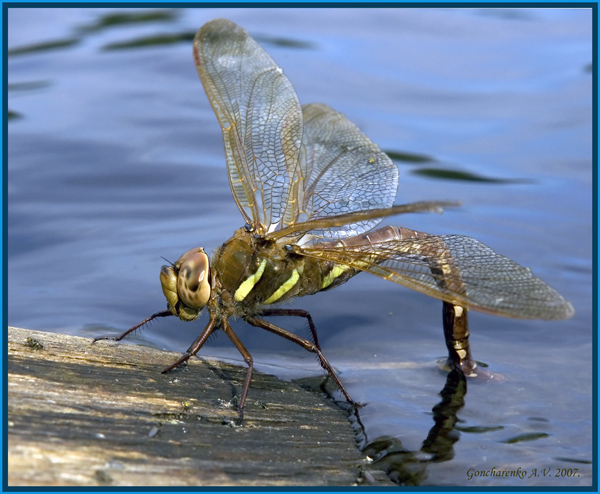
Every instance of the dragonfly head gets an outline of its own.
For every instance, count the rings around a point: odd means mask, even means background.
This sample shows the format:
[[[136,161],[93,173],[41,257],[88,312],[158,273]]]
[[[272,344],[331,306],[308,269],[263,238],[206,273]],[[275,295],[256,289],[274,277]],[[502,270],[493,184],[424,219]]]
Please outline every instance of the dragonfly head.
[[[186,252],[173,264],[169,266],[162,266],[160,276],[161,286],[168,303],[168,307],[170,311],[184,321],[190,321],[196,319],[210,298],[211,290],[209,275],[209,258],[202,248],[195,248]]]

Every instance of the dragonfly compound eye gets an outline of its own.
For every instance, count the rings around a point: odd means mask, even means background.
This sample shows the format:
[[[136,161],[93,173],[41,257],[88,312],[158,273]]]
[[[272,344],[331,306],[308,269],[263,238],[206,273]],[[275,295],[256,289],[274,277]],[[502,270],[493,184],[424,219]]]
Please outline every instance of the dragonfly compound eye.
[[[174,315],[177,315],[175,308],[178,302],[177,287],[177,276],[173,267],[171,266],[162,266],[160,276],[162,290],[167,300],[169,308]]]
[[[178,273],[176,285],[179,298],[182,303],[189,308],[196,309],[201,309],[206,305],[210,297],[211,289],[209,279],[209,260],[207,255],[202,251],[195,249],[183,255],[180,259],[181,264]]]

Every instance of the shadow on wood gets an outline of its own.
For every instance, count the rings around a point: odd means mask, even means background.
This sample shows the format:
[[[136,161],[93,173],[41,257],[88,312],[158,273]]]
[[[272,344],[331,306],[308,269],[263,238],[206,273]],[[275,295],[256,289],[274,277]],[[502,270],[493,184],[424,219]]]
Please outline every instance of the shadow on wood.
[[[237,413],[231,401],[243,383],[245,369],[214,361],[192,359],[186,368],[164,375],[159,372],[177,358],[177,354],[140,346],[108,342],[91,343],[89,339],[58,334],[8,328],[8,486],[134,486],[207,486],[226,485],[249,486],[314,486],[352,485],[358,483],[364,461],[355,445],[353,433],[344,413],[325,399],[298,386],[258,372],[254,373],[243,427],[232,426]]]

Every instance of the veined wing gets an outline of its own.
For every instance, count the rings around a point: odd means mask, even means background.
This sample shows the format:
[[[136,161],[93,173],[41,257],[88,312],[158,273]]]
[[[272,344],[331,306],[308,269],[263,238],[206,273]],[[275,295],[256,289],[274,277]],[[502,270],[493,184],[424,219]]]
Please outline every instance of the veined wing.
[[[389,208],[394,202],[398,184],[398,168],[385,153],[342,114],[323,104],[309,104],[302,107],[304,129],[300,159],[299,177],[293,180],[291,196],[295,199],[289,202],[284,219],[283,226],[326,217],[368,210]],[[307,238],[344,238],[372,230],[382,219],[375,218],[364,221],[352,222],[344,226],[313,230]]]
[[[295,90],[281,69],[274,61],[242,28],[225,19],[216,19],[204,25],[197,33],[194,42],[194,58],[199,75],[213,109],[222,128],[230,185],[237,204],[246,222],[252,225],[260,235],[280,224],[288,197],[291,178],[297,174],[298,159],[302,134],[302,113]]]
[[[323,242],[310,246],[293,248],[298,254],[319,259],[331,261],[339,265],[355,268],[416,290],[420,292],[470,309],[501,316],[528,319],[567,319],[575,313],[572,305],[553,289],[534,275],[530,270],[497,253],[482,243],[468,236],[456,235],[431,235],[402,228],[388,226],[367,234],[341,241]]]

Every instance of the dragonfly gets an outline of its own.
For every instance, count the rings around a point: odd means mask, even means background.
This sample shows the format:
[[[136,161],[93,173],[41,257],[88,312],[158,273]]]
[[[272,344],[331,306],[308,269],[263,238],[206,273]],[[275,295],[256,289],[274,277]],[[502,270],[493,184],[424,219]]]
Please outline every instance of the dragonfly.
[[[222,329],[248,364],[244,386],[238,401],[239,423],[243,421],[244,407],[251,382],[254,360],[228,321],[239,317],[247,323],[280,336],[315,354],[349,403],[356,406],[321,349],[314,320],[308,311],[279,306],[293,299],[336,288],[363,271],[443,301],[442,319],[450,366],[472,375],[477,369],[469,347],[468,311],[473,310],[505,317],[554,320],[567,319],[575,313],[571,304],[529,270],[470,237],[456,234],[435,235],[395,226],[376,228],[386,216],[415,212],[436,212],[459,204],[436,200],[394,206],[398,184],[398,168],[385,153],[342,114],[323,104],[300,104],[293,86],[280,67],[243,28],[223,18],[207,22],[194,37],[193,56],[200,79],[221,127],[231,191],[245,223],[209,257],[201,246],[188,250],[177,261],[161,268],[160,279],[168,309],[157,312],[117,337],[100,337],[119,341],[157,317],[175,316],[184,321],[195,321],[205,308],[208,313],[208,324],[184,354],[162,372],[170,372],[198,353],[213,332]],[[267,320],[273,316],[294,316],[306,319],[312,339],[303,338]]]

